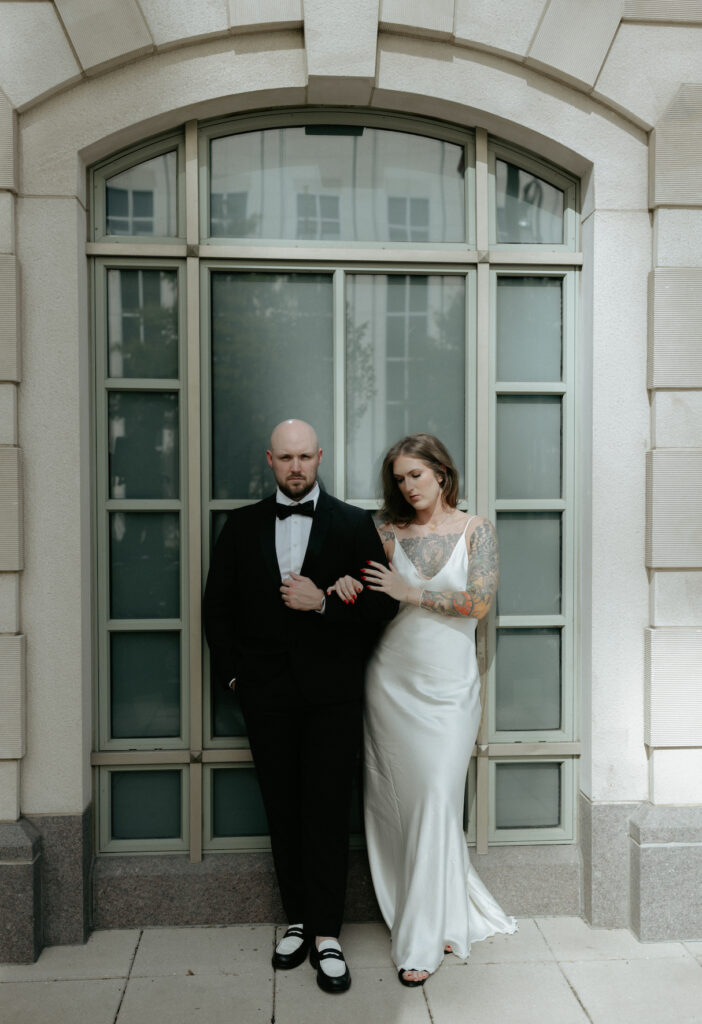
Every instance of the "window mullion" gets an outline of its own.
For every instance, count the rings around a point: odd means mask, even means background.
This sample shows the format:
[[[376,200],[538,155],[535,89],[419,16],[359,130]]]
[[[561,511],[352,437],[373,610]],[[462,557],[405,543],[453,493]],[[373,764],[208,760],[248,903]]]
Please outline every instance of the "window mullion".
[[[345,351],[346,331],[345,273],[341,268],[333,272],[333,362],[334,384],[334,436],[333,441],[334,463],[334,493],[343,501],[346,496],[346,359]]]

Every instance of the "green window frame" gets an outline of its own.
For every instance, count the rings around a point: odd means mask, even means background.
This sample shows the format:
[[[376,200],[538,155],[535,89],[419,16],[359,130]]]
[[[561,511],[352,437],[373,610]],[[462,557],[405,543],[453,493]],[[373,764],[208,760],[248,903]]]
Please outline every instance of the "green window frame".
[[[577,298],[581,254],[578,249],[578,182],[543,160],[486,134],[393,114],[329,110],[295,110],[194,122],[101,162],[90,171],[91,221],[87,251],[92,263],[95,366],[95,528],[97,671],[94,767],[96,775],[98,847],[100,853],[187,852],[196,861],[207,851],[269,848],[267,837],[224,809],[221,793],[239,788],[252,820],[260,822],[247,739],[228,709],[224,726],[216,724],[209,689],[208,657],[201,637],[200,606],[215,518],[248,499],[212,496],[211,283],[217,273],[329,276],[332,299],[331,337],[334,474],[328,484],[337,496],[367,508],[378,507],[374,495],[348,493],[345,407],[347,307],[350,278],[437,277],[465,282],[463,434],[465,449],[463,497],[470,508],[498,522],[524,515],[561,525],[557,558],[561,573],[561,607],[546,614],[492,612],[477,631],[484,713],[467,780],[465,822],[468,842],[484,853],[489,844],[562,843],[574,840],[576,765],[579,749],[576,714],[578,692],[575,571],[578,531],[576,490]],[[338,239],[268,239],[209,237],[210,146],[214,139],[303,125],[359,129],[366,127],[425,136],[464,147],[466,237],[463,242],[367,242]],[[178,375],[163,378],[111,376],[108,355],[108,274],[123,271],[174,272],[178,283]],[[131,514],[177,514],[180,524],[178,617],[110,617],[110,516]],[[162,396],[151,404],[164,408],[167,395],[176,395],[179,444],[179,496],[166,498],[117,496],[110,489],[111,408],[123,401],[126,416],[150,395]],[[557,379],[498,379],[496,362],[499,282],[517,278],[561,284],[561,372]],[[180,728],[165,735],[127,735],[141,712],[128,704],[138,681],[123,688],[126,711],[115,736],[110,676],[110,646],[128,634],[178,635]],[[110,179],[167,153],[175,153],[177,232],[169,237],[107,234],[105,190]],[[560,445],[560,492],[547,497],[501,496],[495,484],[501,471],[497,437],[499,418],[511,402],[512,424],[522,408],[549,423],[551,446]],[[172,771],[180,777],[180,835],[160,838],[127,835],[130,825],[112,805],[113,786],[128,788],[117,772]],[[560,242],[497,242],[497,161],[519,169],[518,212],[536,196],[562,194],[563,226]],[[498,697],[497,638],[533,638],[534,664],[548,666],[548,686],[535,687],[529,727],[521,728],[514,712],[507,727]],[[534,803],[536,819],[509,817],[520,786],[531,777],[539,780],[543,799]],[[154,781],[172,794],[173,779],[158,776]],[[520,680],[509,678],[508,693],[516,692]],[[125,661],[127,677],[139,658]],[[537,822],[540,805],[549,824]]]

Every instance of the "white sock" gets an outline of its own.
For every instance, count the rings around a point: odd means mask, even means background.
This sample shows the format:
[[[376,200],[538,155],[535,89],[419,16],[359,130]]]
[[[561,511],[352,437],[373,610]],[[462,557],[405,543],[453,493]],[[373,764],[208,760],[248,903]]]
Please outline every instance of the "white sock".
[[[276,953],[283,955],[289,955],[295,952],[301,945],[304,940],[297,936],[289,936],[284,938],[276,945]],[[302,923],[298,924],[288,926],[302,929],[303,927]]]
[[[324,974],[330,977],[342,977],[346,969],[344,962],[335,958],[329,958],[320,961],[320,965]],[[341,948],[339,942],[334,939],[326,939],[318,946],[318,952],[321,953],[327,949],[334,949],[341,952]]]

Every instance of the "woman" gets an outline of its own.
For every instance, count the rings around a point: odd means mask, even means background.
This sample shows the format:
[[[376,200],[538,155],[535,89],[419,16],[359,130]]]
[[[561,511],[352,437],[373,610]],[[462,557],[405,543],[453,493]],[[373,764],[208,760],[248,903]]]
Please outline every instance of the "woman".
[[[382,469],[384,502],[377,525],[391,568],[372,561],[363,573],[365,586],[388,595],[402,604],[397,615],[386,629],[369,665],[366,687],[365,738],[365,820],[367,845],[374,885],[381,911],[392,933],[392,954],[404,986],[420,986],[441,962],[445,951],[466,959],[472,942],[499,932],[514,933],[517,922],[503,914],[470,864],[462,826],[465,779],[480,720],[480,686],[475,649],[476,622],[488,613],[498,583],[498,555],[494,528],[488,520],[458,510],[458,474],[443,444],[430,434],[415,434],[400,441],[387,452]],[[344,600],[355,600],[363,585],[346,576],[333,586]]]

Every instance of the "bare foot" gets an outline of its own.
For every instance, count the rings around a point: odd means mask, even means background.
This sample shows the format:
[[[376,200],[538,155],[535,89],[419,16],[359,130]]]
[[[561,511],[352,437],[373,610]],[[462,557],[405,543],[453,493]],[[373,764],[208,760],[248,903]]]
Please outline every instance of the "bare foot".
[[[426,980],[429,976],[429,972],[424,970],[405,970],[401,972],[403,977],[406,981],[413,982],[421,982]]]

